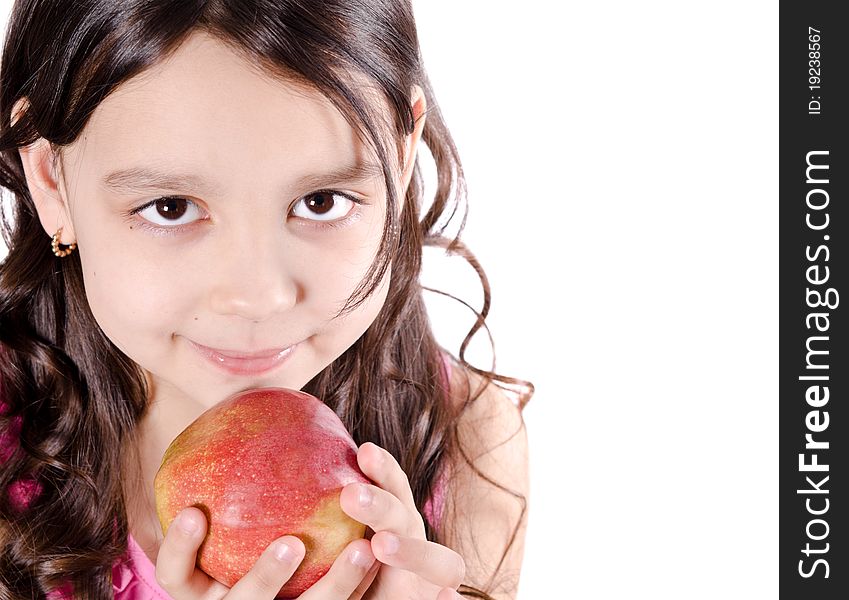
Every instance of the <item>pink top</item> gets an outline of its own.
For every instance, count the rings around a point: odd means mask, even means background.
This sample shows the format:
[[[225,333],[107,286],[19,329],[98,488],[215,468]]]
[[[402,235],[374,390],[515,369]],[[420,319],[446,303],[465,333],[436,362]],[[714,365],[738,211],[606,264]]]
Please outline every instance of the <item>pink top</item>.
[[[168,593],[159,586],[155,577],[155,565],[150,560],[132,536],[128,534],[128,551],[126,560],[116,561],[112,573],[114,596],[115,600],[172,600]],[[433,496],[424,505],[424,517],[433,525],[439,525],[444,505],[445,487],[445,472],[437,481]],[[40,492],[40,486],[35,480],[18,480],[9,488],[9,494],[14,503],[25,506],[33,496]],[[21,422],[19,417],[12,420],[8,431],[0,431],[0,461],[6,460],[12,452],[15,441],[20,432]],[[63,600],[71,597],[71,583],[47,595],[49,600]],[[443,353],[444,372],[446,387],[450,378],[451,366],[448,356]],[[0,414],[5,410],[5,404],[2,399],[2,386],[0,382]]]

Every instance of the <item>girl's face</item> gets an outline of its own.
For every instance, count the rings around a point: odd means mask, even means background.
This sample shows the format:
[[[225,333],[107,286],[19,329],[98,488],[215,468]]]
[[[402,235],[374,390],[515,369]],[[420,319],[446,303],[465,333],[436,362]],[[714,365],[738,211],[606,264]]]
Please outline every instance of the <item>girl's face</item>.
[[[99,325],[112,342],[146,371],[155,396],[185,397],[207,407],[245,388],[279,386],[299,389],[352,345],[374,321],[387,296],[389,273],[366,302],[344,318],[332,319],[366,274],[380,242],[386,207],[386,192],[378,162],[341,115],[324,97],[261,75],[220,42],[201,34],[192,36],[171,59],[127,83],[99,105],[81,137],[64,153],[62,196],[68,199],[67,219],[57,223],[56,214],[40,215],[50,235],[64,222],[62,242],[77,241],[88,300]],[[269,372],[249,375],[228,373],[201,356],[191,342],[219,349],[248,352],[297,345],[287,359]],[[400,193],[410,179],[406,169],[396,181]],[[408,157],[414,153],[420,128],[407,143]]]

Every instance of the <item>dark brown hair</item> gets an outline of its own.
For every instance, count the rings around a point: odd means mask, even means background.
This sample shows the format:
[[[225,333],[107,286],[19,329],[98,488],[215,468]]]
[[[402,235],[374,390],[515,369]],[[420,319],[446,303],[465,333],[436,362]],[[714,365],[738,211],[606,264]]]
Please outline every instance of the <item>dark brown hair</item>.
[[[111,565],[127,552],[126,482],[136,456],[137,427],[147,408],[148,388],[144,373],[107,338],[95,320],[87,303],[78,251],[65,259],[54,257],[30,196],[18,149],[44,137],[61,163],[61,149],[77,139],[97,105],[122,84],[170,55],[193,30],[208,32],[267,73],[315,88],[331,100],[383,164],[387,193],[387,215],[377,259],[340,314],[357,307],[373,291],[391,260],[392,276],[386,304],[364,335],[303,388],[335,409],[358,444],[370,440],[393,453],[408,476],[417,506],[421,512],[449,456],[464,455],[455,431],[459,413],[442,400],[440,347],[432,333],[419,280],[424,246],[436,246],[466,259],[476,269],[484,290],[484,304],[454,363],[490,380],[522,387],[519,412],[533,393],[533,384],[472,367],[463,358],[468,342],[485,323],[491,294],[482,268],[458,237],[446,238],[445,232],[462,207],[462,232],[468,210],[461,164],[422,64],[410,1],[387,0],[18,0],[12,9],[0,67],[0,185],[13,193],[11,222],[1,202],[2,233],[10,252],[0,265],[0,396],[7,403],[0,416],[0,435],[14,430],[20,442],[0,459],[0,490],[36,480],[42,489],[25,508],[16,504],[9,493],[0,493],[0,597],[38,598],[67,580],[73,584],[75,598],[97,600],[112,598]],[[424,181],[417,163],[398,218],[392,167],[415,125],[409,95],[413,83],[424,89],[428,107],[422,138],[433,156],[437,171],[437,187],[428,211],[420,217]],[[351,74],[369,79],[390,108],[388,116]],[[26,96],[29,109],[12,126],[11,111],[16,101]],[[495,573],[481,591],[466,585],[459,591],[473,597],[487,598]],[[427,538],[440,542],[440,534],[425,520]],[[461,403],[464,410],[481,395],[482,386]],[[475,469],[488,482],[525,500]]]

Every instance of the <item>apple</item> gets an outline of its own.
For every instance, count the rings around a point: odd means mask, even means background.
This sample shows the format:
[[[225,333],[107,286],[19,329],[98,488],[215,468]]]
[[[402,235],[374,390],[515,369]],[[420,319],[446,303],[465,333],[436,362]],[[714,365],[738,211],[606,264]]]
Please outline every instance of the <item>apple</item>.
[[[167,449],[154,481],[156,509],[164,533],[179,511],[191,505],[205,512],[209,530],[198,552],[197,567],[230,588],[246,574],[273,540],[284,535],[295,535],[305,544],[306,556],[292,577],[279,592],[276,598],[295,598],[323,576],[348,543],[365,535],[366,527],[342,512],[339,499],[342,488],[352,482],[371,483],[358,467],[356,444],[334,411],[311,394],[283,388],[258,388],[237,393],[203,413],[173,440]]]

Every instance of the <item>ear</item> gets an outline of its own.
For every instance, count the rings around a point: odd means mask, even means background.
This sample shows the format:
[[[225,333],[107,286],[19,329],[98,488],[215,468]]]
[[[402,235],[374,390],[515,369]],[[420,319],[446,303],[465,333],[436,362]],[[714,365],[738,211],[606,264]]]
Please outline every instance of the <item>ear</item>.
[[[36,207],[39,219],[46,233],[52,238],[59,228],[63,229],[60,241],[64,246],[75,242],[76,236],[68,208],[59,191],[58,180],[52,163],[53,155],[49,142],[42,137],[28,146],[19,150],[28,187]],[[11,120],[13,125],[30,107],[27,98],[21,98],[14,104]]]
[[[425,122],[425,114],[427,106],[424,92],[420,86],[414,85],[411,91],[411,103],[413,111],[413,116],[415,124],[413,132],[407,136],[401,183],[402,183],[402,197],[406,195],[406,191],[410,182],[415,164],[418,146]]]

